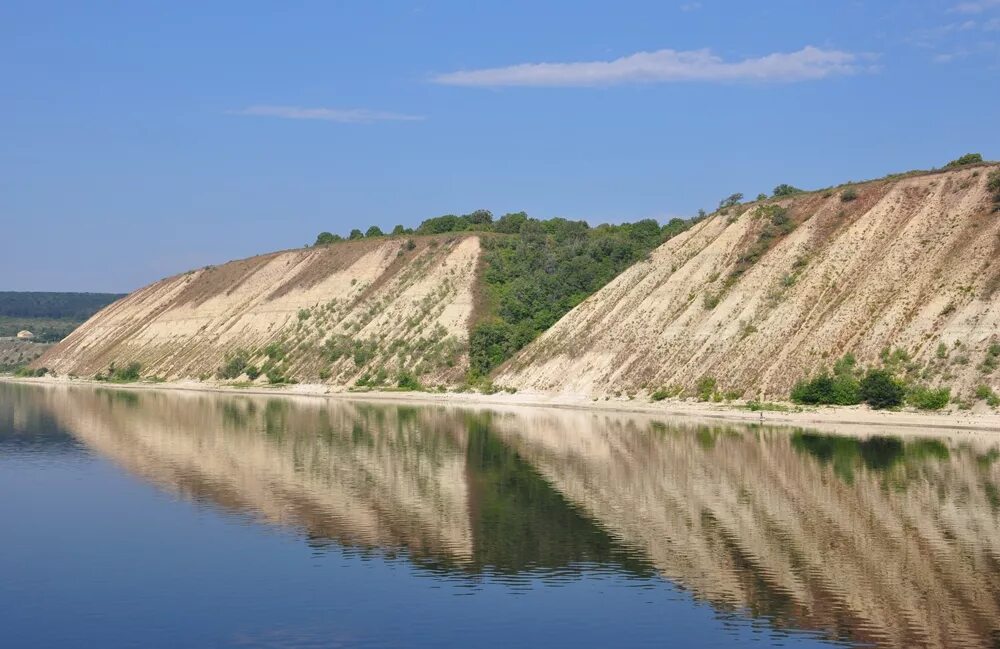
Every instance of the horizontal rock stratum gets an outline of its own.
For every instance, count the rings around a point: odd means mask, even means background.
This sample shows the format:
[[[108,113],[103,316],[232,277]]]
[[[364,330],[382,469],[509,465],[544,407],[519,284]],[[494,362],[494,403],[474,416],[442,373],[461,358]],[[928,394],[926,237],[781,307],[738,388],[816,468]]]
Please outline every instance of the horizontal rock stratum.
[[[511,361],[495,377],[499,384],[547,392],[598,395],[616,392],[640,393],[671,385],[691,391],[702,376],[716,379],[719,391],[786,398],[793,383],[851,351],[860,364],[875,364],[885,348],[905,350],[929,382],[967,391],[983,381],[997,387],[996,373],[984,375],[979,368],[990,344],[1000,341],[1000,219],[986,181],[997,166],[982,165],[949,171],[892,177],[833,189],[746,204],[718,212],[665,244],[579,305]]]
[[[271,364],[286,376],[302,381],[350,384],[377,366],[387,365],[394,370],[419,367],[422,375],[443,382],[456,381],[465,374],[468,331],[472,317],[480,247],[477,236],[452,236],[370,239],[268,254],[173,276],[139,290],[100,311],[36,363],[60,374],[91,375],[134,362],[141,363],[142,375],[171,379],[213,377],[228,360],[239,354],[258,369]]]

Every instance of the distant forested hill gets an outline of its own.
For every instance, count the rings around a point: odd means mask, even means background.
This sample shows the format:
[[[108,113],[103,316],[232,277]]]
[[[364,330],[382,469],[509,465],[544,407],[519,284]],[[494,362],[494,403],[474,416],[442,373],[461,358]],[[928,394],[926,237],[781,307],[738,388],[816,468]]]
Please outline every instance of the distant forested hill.
[[[44,342],[58,341],[99,310],[123,296],[119,294],[101,293],[39,292],[0,292],[0,337],[12,336],[21,330],[27,329],[36,335],[36,340]]]

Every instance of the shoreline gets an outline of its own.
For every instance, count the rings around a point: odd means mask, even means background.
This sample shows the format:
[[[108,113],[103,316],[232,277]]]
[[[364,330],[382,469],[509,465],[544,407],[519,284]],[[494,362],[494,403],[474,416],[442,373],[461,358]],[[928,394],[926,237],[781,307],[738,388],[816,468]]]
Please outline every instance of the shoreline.
[[[39,385],[70,385],[131,390],[151,390],[212,393],[234,395],[306,397],[335,400],[460,406],[474,408],[549,408],[587,412],[664,416],[792,426],[810,425],[824,427],[837,432],[863,433],[872,427],[897,429],[901,432],[919,433],[920,429],[987,432],[1000,432],[1000,412],[976,413],[968,411],[937,413],[907,410],[893,411],[872,410],[865,406],[844,406],[800,407],[788,404],[791,411],[753,411],[735,404],[710,403],[669,399],[657,403],[620,398],[596,401],[581,395],[557,395],[527,392],[486,394],[471,392],[428,392],[382,391],[355,392],[335,389],[323,384],[300,384],[270,388],[262,386],[239,387],[195,381],[116,383],[58,377],[37,378],[0,376],[0,382]]]

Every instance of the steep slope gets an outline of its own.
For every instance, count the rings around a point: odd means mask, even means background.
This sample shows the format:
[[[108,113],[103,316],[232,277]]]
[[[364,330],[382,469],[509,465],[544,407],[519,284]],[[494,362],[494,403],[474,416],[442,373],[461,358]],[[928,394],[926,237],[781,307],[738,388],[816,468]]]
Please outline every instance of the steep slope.
[[[139,362],[142,375],[171,379],[216,376],[228,363],[230,378],[240,378],[244,365],[270,372],[272,377],[347,384],[368,374],[387,381],[403,370],[417,372],[427,381],[449,381],[465,374],[465,352],[473,311],[480,243],[477,237],[449,235],[437,237],[381,238],[273,253],[181,274],[145,287],[102,310],[35,363],[57,373],[87,376],[107,371],[112,362],[119,368]]]
[[[904,348],[926,380],[967,391],[984,381],[997,387],[997,373],[980,370],[990,344],[997,342],[1000,320],[1000,214],[994,213],[987,178],[996,166],[980,165],[945,172],[883,179],[843,188],[748,204],[721,211],[664,244],[577,307],[500,370],[496,381],[519,388],[589,395],[649,391],[665,385],[692,390],[702,376],[715,378],[720,391],[786,397],[795,381],[851,351],[861,363],[875,363],[885,348]]]

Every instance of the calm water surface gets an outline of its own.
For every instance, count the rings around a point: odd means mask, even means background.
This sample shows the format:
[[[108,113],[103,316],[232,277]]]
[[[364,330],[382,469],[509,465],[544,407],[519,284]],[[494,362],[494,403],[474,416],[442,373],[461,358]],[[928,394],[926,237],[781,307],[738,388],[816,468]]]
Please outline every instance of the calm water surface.
[[[0,646],[7,647],[607,647],[860,646],[999,647],[1000,634],[1000,437],[983,434],[926,437],[834,436],[815,431],[728,425],[707,426],[667,419],[549,410],[510,412],[296,399],[0,384]]]

